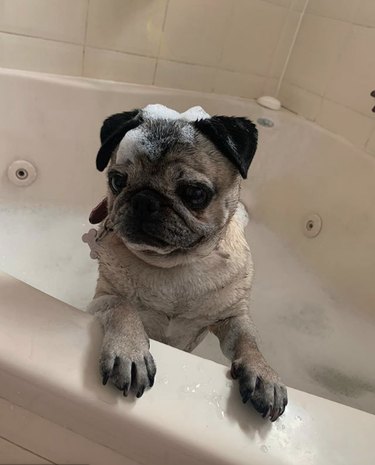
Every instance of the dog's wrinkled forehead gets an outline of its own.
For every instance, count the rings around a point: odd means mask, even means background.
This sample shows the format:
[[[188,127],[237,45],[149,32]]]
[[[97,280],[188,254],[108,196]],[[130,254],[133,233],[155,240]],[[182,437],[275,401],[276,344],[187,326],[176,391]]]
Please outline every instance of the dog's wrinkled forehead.
[[[127,132],[120,142],[116,157],[116,163],[123,163],[127,160],[133,160],[138,155],[145,155],[152,161],[156,160],[170,151],[175,147],[182,144],[189,145],[193,145],[195,138],[195,131],[192,125],[187,122],[210,117],[201,107],[194,107],[183,113],[179,113],[162,105],[157,104],[145,107],[142,112],[143,123],[138,127]]]
[[[211,116],[200,107],[196,106],[182,113],[176,111],[159,104],[153,104],[141,109],[115,114],[107,118],[102,125],[100,136],[102,144],[98,152],[96,163],[99,171],[103,171],[107,166],[114,152],[116,153],[116,163],[122,163],[133,160],[138,154],[146,155],[153,162],[169,152],[175,147],[183,144],[192,146],[196,141],[198,133],[213,144],[217,151],[219,156],[224,156],[235,166],[241,175],[245,178],[257,147],[257,131],[255,125],[245,117]]]

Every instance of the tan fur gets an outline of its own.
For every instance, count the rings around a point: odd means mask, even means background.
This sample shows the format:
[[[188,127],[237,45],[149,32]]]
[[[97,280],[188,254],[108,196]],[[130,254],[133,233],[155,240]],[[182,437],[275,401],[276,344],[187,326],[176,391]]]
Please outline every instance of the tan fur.
[[[277,375],[267,364],[257,348],[254,326],[249,313],[250,293],[253,276],[253,261],[244,234],[243,214],[239,205],[240,179],[232,165],[214,149],[211,143],[200,137],[196,148],[188,153],[176,151],[168,154],[159,163],[152,163],[143,158],[121,165],[112,164],[111,168],[128,173],[131,184],[128,188],[135,190],[146,185],[170,198],[193,236],[204,234],[204,239],[195,247],[184,249],[169,247],[159,248],[129,243],[117,226],[129,207],[125,192],[116,198],[108,191],[109,214],[107,222],[114,230],[104,234],[98,244],[99,264],[99,277],[95,297],[89,309],[101,319],[105,332],[101,365],[105,381],[109,378],[127,394],[130,381],[138,395],[142,395],[144,388],[153,383],[154,369],[150,370],[149,337],[187,351],[193,350],[210,329],[218,336],[224,353],[233,361],[233,376],[239,378],[241,395],[244,401],[250,399],[260,412],[275,420],[283,411],[286,404],[286,392]],[[181,175],[194,180],[201,179],[214,185],[218,194],[203,212],[191,212],[179,204],[175,192],[176,179]],[[131,365],[135,372],[131,377]]]

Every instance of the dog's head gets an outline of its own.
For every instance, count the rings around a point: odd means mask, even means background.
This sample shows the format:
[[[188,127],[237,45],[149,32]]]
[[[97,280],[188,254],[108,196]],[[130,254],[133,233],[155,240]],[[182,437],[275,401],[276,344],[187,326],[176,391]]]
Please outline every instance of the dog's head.
[[[257,147],[257,131],[254,124],[244,118],[221,116],[209,117],[199,106],[180,114],[160,105],[150,105],[144,109],[112,115],[104,121],[101,131],[101,147],[97,156],[97,168],[102,172],[109,163],[108,180],[107,214],[116,231],[128,248],[145,261],[162,266],[172,266],[207,254],[215,248],[237,207],[239,197],[240,175],[245,178]]]

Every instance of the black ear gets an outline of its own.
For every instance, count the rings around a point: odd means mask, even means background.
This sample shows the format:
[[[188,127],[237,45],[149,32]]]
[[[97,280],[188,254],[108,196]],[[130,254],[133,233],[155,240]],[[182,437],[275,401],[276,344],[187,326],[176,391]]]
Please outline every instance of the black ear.
[[[194,126],[206,137],[214,144],[216,148],[236,166],[243,178],[246,178],[248,170],[257,149],[258,133],[255,125],[249,120],[243,117],[213,116],[213,117],[199,120],[194,122]]]
[[[114,150],[128,131],[135,128],[140,125],[143,121],[140,110],[137,109],[132,111],[115,114],[109,117],[104,121],[100,132],[101,146],[98,152],[96,160],[96,166],[99,171],[103,171],[107,166]]]

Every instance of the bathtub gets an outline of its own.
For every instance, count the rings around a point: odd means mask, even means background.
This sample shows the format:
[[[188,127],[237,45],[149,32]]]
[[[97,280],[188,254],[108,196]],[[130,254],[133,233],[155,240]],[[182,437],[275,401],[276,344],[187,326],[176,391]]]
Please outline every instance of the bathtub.
[[[272,112],[244,99],[79,78],[57,76],[1,69],[0,80],[0,463],[59,463],[183,465],[208,464],[374,464],[373,433],[375,429],[375,300],[374,285],[375,216],[373,212],[375,159],[332,134],[288,112]],[[90,229],[88,214],[105,193],[105,176],[94,169],[101,122],[109,114],[158,102],[180,110],[201,104],[210,114],[244,115],[259,123],[259,148],[241,195],[251,214],[247,237],[253,251],[256,273],[252,304],[261,350],[289,387],[289,405],[284,415],[273,424],[260,418],[250,407],[241,404],[236,383],[230,380],[227,363],[214,337],[208,337],[191,355],[153,341],[151,347],[158,366],[156,385],[139,401],[122,398],[114,388],[101,386],[97,366],[102,332],[94,319],[84,311],[93,294],[98,267],[80,237]],[[16,160],[24,160],[35,166],[36,178],[31,185],[15,185],[7,170]]]

